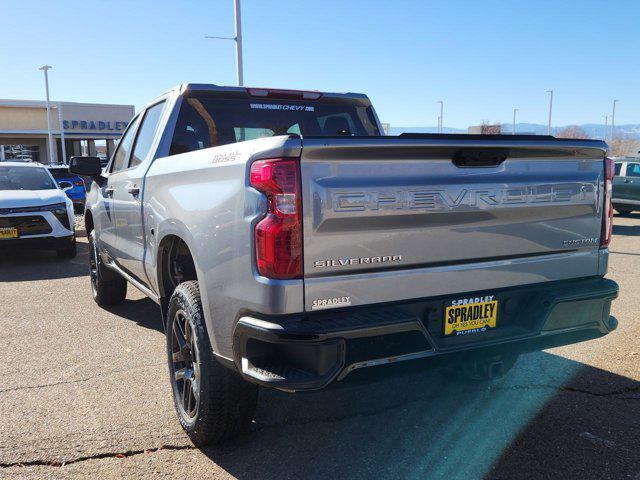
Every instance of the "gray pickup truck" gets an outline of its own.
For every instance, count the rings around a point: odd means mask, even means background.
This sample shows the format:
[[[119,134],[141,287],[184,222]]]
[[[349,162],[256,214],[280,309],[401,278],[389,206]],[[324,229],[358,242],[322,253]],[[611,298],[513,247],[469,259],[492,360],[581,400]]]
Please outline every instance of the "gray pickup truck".
[[[605,278],[612,221],[611,186],[614,165],[605,157],[606,143],[587,140],[561,140],[546,136],[497,136],[406,134],[386,137],[368,98],[362,95],[185,84],[159,96],[132,119],[104,172],[97,157],[73,157],[71,171],[94,178],[86,203],[85,220],[90,248],[90,274],[93,297],[101,307],[124,301],[129,282],[160,305],[166,336],[169,371],[178,419],[196,445],[222,441],[242,431],[253,419],[259,385],[291,392],[319,389],[366,372],[387,370],[386,364],[442,365],[475,378],[493,378],[511,368],[520,353],[596,338],[615,330],[618,321],[610,315],[611,301],[619,294],[616,283]]]

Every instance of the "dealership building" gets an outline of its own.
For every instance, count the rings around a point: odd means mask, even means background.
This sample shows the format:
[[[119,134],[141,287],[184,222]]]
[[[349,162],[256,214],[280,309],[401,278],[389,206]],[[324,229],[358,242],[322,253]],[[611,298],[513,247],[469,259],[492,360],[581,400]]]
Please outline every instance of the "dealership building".
[[[53,151],[49,150],[46,101],[14,100],[0,100],[0,161],[9,160],[30,160],[42,163],[60,163],[72,156],[87,155],[94,155],[110,157],[116,141],[120,137],[134,113],[134,106],[130,105],[97,104],[89,103],[59,102],[50,102],[50,126],[53,139]]]

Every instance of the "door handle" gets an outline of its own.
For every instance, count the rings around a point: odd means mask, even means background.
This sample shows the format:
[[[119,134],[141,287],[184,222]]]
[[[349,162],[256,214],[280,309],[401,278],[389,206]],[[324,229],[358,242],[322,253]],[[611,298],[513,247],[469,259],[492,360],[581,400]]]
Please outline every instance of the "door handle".
[[[112,187],[108,187],[104,189],[104,194],[107,196],[112,197],[114,192],[114,188]]]
[[[126,188],[127,192],[133,196],[138,196],[140,192],[140,188],[135,184],[128,184]]]
[[[628,179],[626,179],[625,178],[624,183],[633,183],[633,181]]]

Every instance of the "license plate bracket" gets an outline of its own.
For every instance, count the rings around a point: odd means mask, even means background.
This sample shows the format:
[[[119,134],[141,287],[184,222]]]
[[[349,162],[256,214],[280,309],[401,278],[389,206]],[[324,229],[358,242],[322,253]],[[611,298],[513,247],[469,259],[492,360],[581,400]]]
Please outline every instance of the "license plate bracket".
[[[482,333],[497,327],[499,301],[496,295],[485,294],[472,297],[455,299],[445,302],[443,325],[443,336],[447,337],[472,334]]]
[[[0,227],[0,239],[10,239],[19,238],[19,233],[17,228],[13,227]]]

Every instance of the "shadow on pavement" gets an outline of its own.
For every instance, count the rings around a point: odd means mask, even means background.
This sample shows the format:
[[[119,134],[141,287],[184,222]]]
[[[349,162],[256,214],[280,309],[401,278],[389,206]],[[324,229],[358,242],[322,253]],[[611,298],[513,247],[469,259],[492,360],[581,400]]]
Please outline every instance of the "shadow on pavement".
[[[123,303],[109,307],[108,310],[113,314],[128,320],[135,321],[139,326],[150,329],[156,330],[164,334],[160,309],[157,303],[146,297],[140,299],[134,300],[127,299]],[[136,289],[131,284],[127,288]]]
[[[640,212],[635,212],[626,214],[622,214],[618,213],[614,208],[614,217],[627,218],[633,218],[640,219]]]
[[[54,250],[43,250],[13,246],[3,246],[0,252],[0,282],[15,282],[60,279],[88,275],[88,263],[87,259],[88,249],[88,243],[79,241],[77,245],[78,253],[75,259],[58,259]]]
[[[262,389],[254,431],[237,444],[218,448],[204,448],[203,453],[238,479],[331,478],[369,479],[428,479],[541,478],[626,478],[639,472],[640,455],[637,449],[640,433],[640,383],[548,353],[541,352],[522,356],[514,370],[501,380],[485,384],[452,379],[439,372],[415,373],[377,383],[353,386],[310,394],[291,395]]]
[[[640,235],[640,225],[618,225],[614,223],[613,228],[613,234],[615,235],[632,236],[636,236]]]

